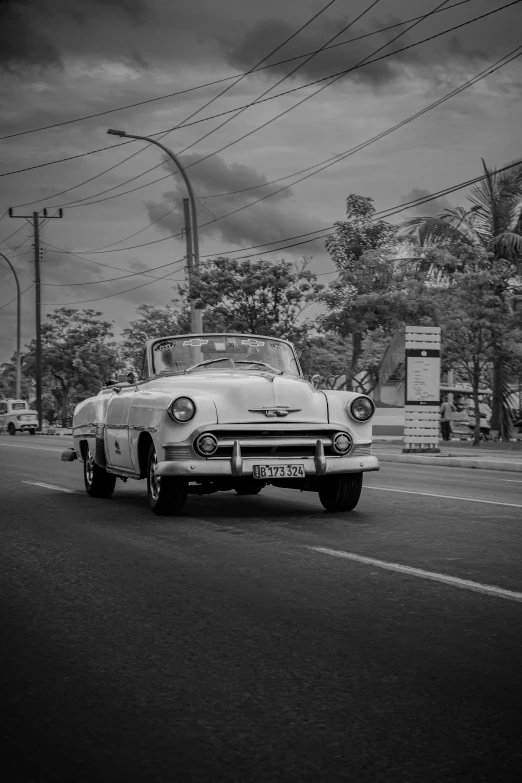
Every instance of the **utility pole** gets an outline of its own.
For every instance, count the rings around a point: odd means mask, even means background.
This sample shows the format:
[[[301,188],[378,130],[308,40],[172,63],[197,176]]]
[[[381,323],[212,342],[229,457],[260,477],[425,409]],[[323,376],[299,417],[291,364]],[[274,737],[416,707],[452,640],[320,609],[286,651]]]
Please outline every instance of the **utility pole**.
[[[10,267],[14,275],[16,284],[17,294],[17,326],[16,349],[16,390],[15,394],[17,399],[21,398],[21,328],[21,296],[19,280],[15,268],[6,255],[0,252],[0,256],[5,260]]]
[[[201,311],[195,309],[195,301],[192,295],[192,291],[194,280],[194,271],[193,237],[191,219],[190,202],[188,198],[183,198],[183,206],[185,225],[185,229],[187,257],[187,266],[189,285],[189,292],[191,312],[191,331],[198,333],[202,333],[202,324]]]
[[[189,277],[189,290],[191,287],[193,275],[199,275],[200,267],[199,240],[198,218],[195,195],[189,178],[177,155],[167,147],[151,137],[130,134],[122,130],[108,129],[108,134],[130,139],[141,140],[157,146],[167,154],[173,162],[179,171],[183,179],[187,189],[190,203],[190,208],[191,240],[193,263],[192,271],[188,265]],[[192,327],[196,333],[202,333],[203,331],[201,310],[192,309],[192,301],[191,304],[191,313],[194,312],[194,321]],[[185,217],[185,224],[187,227],[187,221]]]
[[[13,208],[9,208],[9,217],[27,220],[33,226],[34,238],[35,289],[36,293],[35,301],[36,311],[36,404],[38,419],[38,430],[42,431],[42,368],[41,345],[41,287],[40,264],[40,216],[39,212],[35,211],[30,215],[13,215]],[[59,209],[58,214],[52,216],[48,214],[46,209],[43,209],[43,219],[47,219],[63,218],[63,210]]]

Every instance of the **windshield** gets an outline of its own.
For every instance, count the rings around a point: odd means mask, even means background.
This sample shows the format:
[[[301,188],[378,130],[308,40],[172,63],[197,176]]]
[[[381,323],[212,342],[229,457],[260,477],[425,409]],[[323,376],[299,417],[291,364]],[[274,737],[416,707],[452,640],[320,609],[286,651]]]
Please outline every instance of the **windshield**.
[[[164,372],[182,372],[191,368],[195,371],[249,370],[273,370],[294,375],[300,375],[293,350],[288,344],[275,339],[251,337],[243,335],[227,334],[210,334],[200,338],[187,336],[167,338],[153,343],[153,356],[154,372],[158,374]],[[202,367],[194,368],[198,363],[210,362]]]
[[[11,406],[13,410],[26,410],[27,406],[25,402],[12,402]]]

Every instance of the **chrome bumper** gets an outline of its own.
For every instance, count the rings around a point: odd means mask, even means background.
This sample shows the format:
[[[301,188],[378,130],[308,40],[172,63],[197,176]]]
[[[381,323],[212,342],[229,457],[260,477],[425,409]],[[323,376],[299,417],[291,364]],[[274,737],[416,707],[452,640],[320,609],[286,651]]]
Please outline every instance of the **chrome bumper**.
[[[335,474],[377,471],[381,468],[376,456],[325,456],[323,443],[318,439],[314,456],[301,458],[291,457],[242,457],[239,441],[235,440],[231,459],[188,459],[165,461],[159,462],[155,472],[161,476],[174,476],[196,478],[201,476],[208,477],[244,477],[253,476],[253,465],[303,465],[306,476],[314,477]]]

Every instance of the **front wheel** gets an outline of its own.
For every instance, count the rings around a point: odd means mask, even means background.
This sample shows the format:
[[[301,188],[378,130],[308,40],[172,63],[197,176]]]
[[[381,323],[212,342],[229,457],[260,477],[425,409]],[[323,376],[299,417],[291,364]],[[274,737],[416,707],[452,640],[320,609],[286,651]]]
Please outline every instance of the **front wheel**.
[[[151,445],[148,459],[147,482],[147,489],[149,505],[153,512],[158,515],[177,514],[181,514],[185,504],[188,492],[187,482],[185,480],[171,477],[162,477],[157,474],[157,464],[158,466],[157,454],[153,443]]]
[[[84,480],[86,492],[90,497],[107,498],[111,497],[114,491],[116,480],[116,476],[107,472],[106,470],[95,463],[89,448],[87,446],[84,453]]]
[[[351,474],[335,474],[321,478],[318,492],[321,503],[327,511],[349,511],[354,509],[357,505],[361,494],[363,477],[363,473],[355,473]]]
[[[31,436],[35,436],[36,432],[36,430],[34,429],[30,429],[29,433]]]
[[[16,434],[16,430],[15,426],[11,421],[8,425],[8,432],[10,436],[15,436]]]

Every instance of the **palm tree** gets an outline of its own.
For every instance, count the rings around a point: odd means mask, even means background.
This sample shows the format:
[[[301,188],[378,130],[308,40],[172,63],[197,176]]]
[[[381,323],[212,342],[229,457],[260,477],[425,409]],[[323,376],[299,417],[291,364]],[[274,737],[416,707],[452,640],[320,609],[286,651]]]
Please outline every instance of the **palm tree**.
[[[438,277],[450,277],[452,272],[466,266],[466,260],[459,262],[458,248],[479,249],[492,269],[499,272],[499,282],[494,293],[499,297],[499,307],[510,309],[510,288],[513,277],[522,271],[522,162],[516,162],[500,170],[488,169],[483,159],[484,177],[472,188],[469,198],[471,205],[468,209],[461,207],[447,209],[438,217],[417,217],[406,220],[403,224],[401,234],[425,248],[441,248],[448,251],[445,265],[437,261],[429,263],[427,271]],[[505,346],[500,343],[496,346],[493,367],[493,392],[491,429],[500,432],[501,437],[509,437],[510,422],[508,408],[507,391],[504,373],[506,358]],[[447,260],[453,258],[453,264]]]

